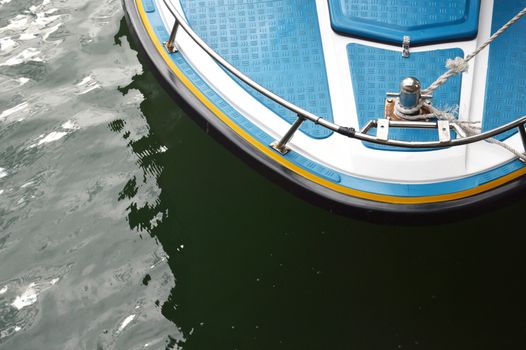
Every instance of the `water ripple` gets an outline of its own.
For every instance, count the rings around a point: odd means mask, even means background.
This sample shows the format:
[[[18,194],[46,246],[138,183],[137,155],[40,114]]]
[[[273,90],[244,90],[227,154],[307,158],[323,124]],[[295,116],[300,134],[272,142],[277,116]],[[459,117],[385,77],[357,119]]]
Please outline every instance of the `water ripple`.
[[[154,238],[132,229],[127,221],[128,208],[135,203],[156,203],[160,191],[153,175],[148,184],[140,188],[136,198],[125,197],[119,200],[121,191],[131,176],[142,177],[141,159],[151,157],[162,151],[158,144],[142,156],[135,155],[128,146],[130,142],[148,134],[148,125],[140,109],[144,96],[137,90],[123,94],[118,87],[129,85],[135,75],[142,73],[142,67],[126,38],[119,34],[118,45],[114,36],[122,29],[123,14],[120,0],[87,1],[77,0],[12,1],[0,0],[0,153],[0,312],[0,349],[124,349],[164,347],[169,336],[177,338],[178,328],[163,316],[158,302],[166,300],[175,282],[163,250]],[[121,118],[126,118],[129,135],[126,139],[111,130],[110,123]],[[143,282],[145,275],[152,276],[147,286]],[[158,174],[160,169],[152,168],[152,174]]]

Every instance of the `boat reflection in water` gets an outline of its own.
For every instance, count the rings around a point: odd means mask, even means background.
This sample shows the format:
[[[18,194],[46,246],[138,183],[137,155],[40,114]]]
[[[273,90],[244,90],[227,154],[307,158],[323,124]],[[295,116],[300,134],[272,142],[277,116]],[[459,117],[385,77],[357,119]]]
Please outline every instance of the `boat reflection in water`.
[[[121,191],[121,198],[130,197],[135,202],[129,207],[128,224],[141,235],[149,234],[156,238],[165,251],[176,282],[168,299],[156,301],[164,316],[176,324],[182,334],[170,334],[168,348],[199,349],[311,349],[342,348],[365,349],[416,348],[435,349],[498,348],[523,344],[526,303],[524,233],[511,225],[524,210],[524,200],[485,216],[450,224],[410,227],[381,225],[333,215],[282,190],[229,153],[192,122],[163,90],[153,75],[147,70],[121,91],[126,95],[138,89],[145,97],[139,108],[150,126],[145,135],[135,139],[130,136],[125,114],[110,124],[110,128],[129,140],[129,147],[137,157],[140,170]],[[142,203],[153,190],[158,192],[156,202]],[[163,278],[152,274],[151,279]]]

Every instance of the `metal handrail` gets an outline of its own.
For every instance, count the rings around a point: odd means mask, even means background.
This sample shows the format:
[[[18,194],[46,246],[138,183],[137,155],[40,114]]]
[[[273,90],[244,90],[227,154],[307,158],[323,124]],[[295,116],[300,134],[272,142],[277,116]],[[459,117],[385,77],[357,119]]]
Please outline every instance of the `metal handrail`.
[[[526,120],[526,115],[514,121],[480,134],[454,139],[447,142],[434,141],[426,142],[413,142],[393,140],[379,140],[378,138],[362,133],[359,134],[368,137],[363,139],[359,137],[357,132],[356,138],[361,140],[378,144],[410,148],[434,148],[460,146],[488,139],[515,128],[518,128],[522,136]],[[425,122],[403,121],[390,121],[390,126],[397,128],[438,128],[438,122]],[[377,126],[377,120],[373,120],[368,122],[362,130],[369,129]],[[450,128],[457,132],[458,132],[454,124],[450,124]],[[525,149],[526,147],[526,139],[523,138]]]
[[[287,144],[305,120],[309,120],[330,130],[351,138],[376,144],[407,148],[443,148],[464,145],[488,139],[515,128],[519,129],[523,144],[526,150],[526,115],[514,121],[480,134],[443,141],[428,141],[422,142],[382,139],[367,133],[370,129],[378,126],[378,120],[372,120],[360,131],[353,128],[339,125],[326,120],[288,101],[265,88],[237,69],[206,44],[190,26],[185,19],[173,5],[170,0],[162,0],[174,17],[175,21],[169,40],[165,44],[168,51],[173,53],[177,51],[175,39],[179,27],[183,28],[190,38],[212,58],[236,77],[258,92],[289,110],[297,114],[298,118],[281,140],[274,142],[271,146],[278,151],[284,154],[288,152]],[[401,128],[438,128],[438,122],[390,121],[388,127]],[[451,130],[459,132],[458,124],[448,124]]]

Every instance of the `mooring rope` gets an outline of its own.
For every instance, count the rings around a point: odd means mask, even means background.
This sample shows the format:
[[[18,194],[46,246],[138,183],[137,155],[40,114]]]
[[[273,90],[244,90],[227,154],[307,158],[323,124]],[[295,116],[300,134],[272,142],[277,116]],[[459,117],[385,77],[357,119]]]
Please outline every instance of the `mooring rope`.
[[[481,122],[460,121],[453,113],[439,110],[431,106],[432,113],[427,116],[433,116],[439,119],[444,120],[448,120],[450,123],[458,125],[466,134],[467,136],[471,136],[479,134],[481,130],[480,126]],[[484,140],[489,143],[497,145],[503,148],[512,153],[519,158],[522,162],[526,163],[526,153],[523,153],[505,143],[494,138],[491,138]]]
[[[472,136],[480,133],[481,128],[480,126],[481,122],[461,121],[458,118],[458,107],[453,108],[449,110],[443,111],[438,109],[431,106],[431,114],[427,115],[431,117],[435,117],[441,120],[446,120],[453,124],[457,125],[465,132],[466,136]]]
[[[430,107],[432,113],[427,115],[429,117],[436,117],[437,119],[446,120],[453,124],[458,125],[466,134],[466,136],[472,136],[480,133],[481,129],[480,122],[461,121],[454,115],[454,111],[442,111],[433,107]],[[519,158],[522,162],[526,163],[526,153],[523,153],[505,143],[494,138],[491,138],[484,140],[489,143],[497,145],[503,148],[512,153]]]
[[[438,88],[446,83],[452,77],[468,71],[469,67],[469,62],[504,33],[509,28],[526,15],[526,6],[510,20],[498,30],[485,42],[465,58],[457,57],[454,59],[448,59],[446,63],[448,70],[442,75],[426,89],[421,93],[428,96]],[[458,108],[443,111],[428,105],[431,113],[422,115],[411,116],[405,115],[401,118],[408,120],[425,120],[433,117],[438,119],[445,120],[457,125],[469,136],[475,135],[481,133],[481,126],[475,126],[482,123],[480,122],[460,121],[458,118]],[[486,142],[497,145],[509,151],[519,158],[522,162],[526,163],[526,153],[521,152],[507,144],[494,138],[485,139]]]
[[[453,60],[449,59],[446,64],[448,71],[442,75],[426,89],[421,92],[424,94],[430,94],[438,88],[446,83],[452,77],[467,71],[469,68],[469,62],[483,50],[492,43],[526,14],[526,7],[521,11],[498,30],[485,42],[479,47],[465,58],[457,57]]]
[[[516,149],[510,146],[504,142],[498,140],[494,138],[490,138],[486,140],[486,142],[497,145],[507,150],[512,153],[516,156],[524,163],[526,163],[526,153],[522,153]]]
[[[453,124],[457,125],[465,132],[466,136],[471,136],[479,134],[481,131],[480,122],[462,121],[458,120],[458,107],[447,110],[446,111],[440,110],[431,106],[427,106],[431,109],[431,113],[417,116],[413,116],[414,120],[423,120],[435,117],[436,118],[442,120],[446,120]],[[484,140],[489,143],[497,145],[503,148],[512,153],[519,158],[522,162],[526,163],[526,153],[523,153],[505,143],[494,138],[491,138]]]
[[[458,106],[445,110],[441,110],[431,106],[427,106],[430,110],[431,113],[412,116],[404,116],[403,119],[412,121],[427,120],[431,118],[435,118],[441,120],[445,120],[460,127],[467,136],[473,136],[479,134],[481,131],[481,121],[462,121],[458,119]],[[512,153],[519,158],[522,162],[526,163],[526,153],[523,153],[505,143],[494,138],[490,138],[485,140],[488,143],[497,145]]]

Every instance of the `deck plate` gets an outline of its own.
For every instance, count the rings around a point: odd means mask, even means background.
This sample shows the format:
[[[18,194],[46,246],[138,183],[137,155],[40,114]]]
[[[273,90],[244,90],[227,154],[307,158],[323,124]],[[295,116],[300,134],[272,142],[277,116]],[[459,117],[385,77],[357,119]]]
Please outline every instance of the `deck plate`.
[[[477,36],[480,6],[480,0],[419,1],[401,0],[329,0],[329,4],[333,29],[340,33],[360,37],[371,40],[398,44],[402,43],[404,36],[410,36],[412,45],[425,45],[433,43],[468,40]]]
[[[399,91],[399,84],[402,79],[409,76],[415,77],[421,81],[423,86],[427,86],[445,71],[444,64],[448,58],[463,57],[465,53],[460,49],[438,50],[412,53],[409,58],[403,58],[399,51],[388,50],[351,43],[348,47],[348,53],[357,114],[360,128],[364,126],[368,121],[383,118],[386,93]],[[451,78],[446,88],[435,90],[433,101],[436,107],[444,109],[450,107],[458,106],[460,102],[461,76]],[[422,129],[390,129],[389,138],[398,140],[411,141],[437,141],[437,135],[436,130]],[[426,149],[412,149],[395,147],[366,143],[367,146],[374,149],[406,151],[421,151]]]

